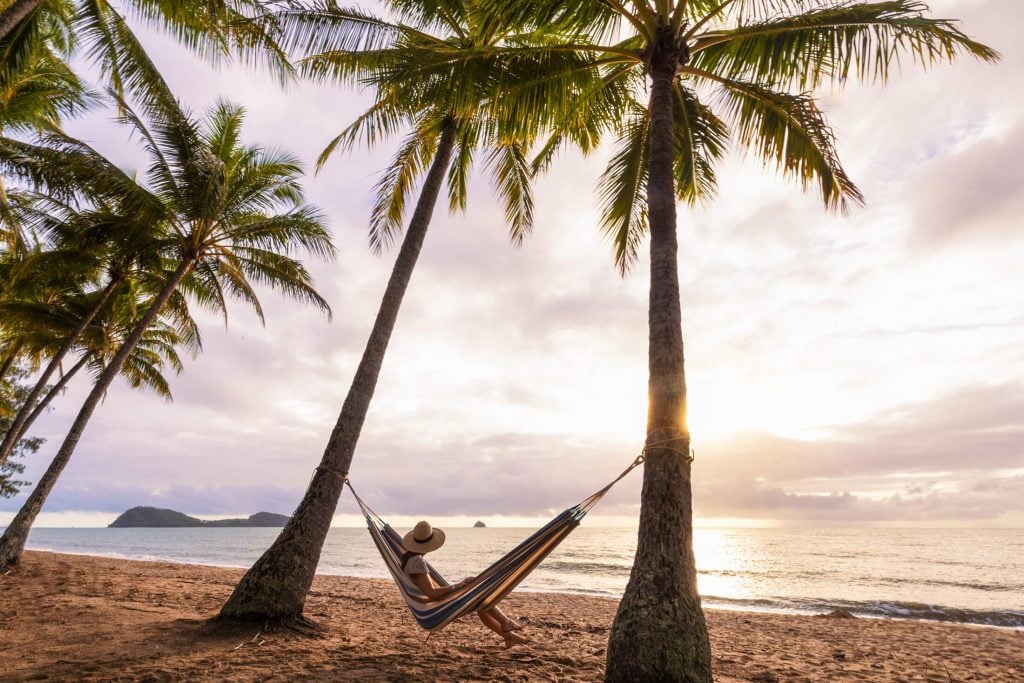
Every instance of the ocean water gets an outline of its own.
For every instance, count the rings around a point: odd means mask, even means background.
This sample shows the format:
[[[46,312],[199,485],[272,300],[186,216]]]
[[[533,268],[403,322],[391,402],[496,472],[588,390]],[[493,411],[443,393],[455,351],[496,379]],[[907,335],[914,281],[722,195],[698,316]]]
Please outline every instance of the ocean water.
[[[915,529],[788,529],[704,528],[695,530],[699,590],[707,607],[816,614],[842,608],[860,616],[932,620],[1024,629],[1024,529],[977,530]],[[153,529],[40,529],[33,530],[27,547],[61,552],[237,567],[250,566],[279,532],[271,528]],[[588,527],[583,524],[517,590],[566,592],[611,596],[620,596],[627,582],[636,542],[636,530]],[[433,565],[447,577],[457,579],[477,573],[533,531],[525,529],[491,528],[474,529],[450,528],[446,545],[429,557]],[[321,556],[319,573],[374,578],[387,578],[387,570],[364,528],[333,528]]]

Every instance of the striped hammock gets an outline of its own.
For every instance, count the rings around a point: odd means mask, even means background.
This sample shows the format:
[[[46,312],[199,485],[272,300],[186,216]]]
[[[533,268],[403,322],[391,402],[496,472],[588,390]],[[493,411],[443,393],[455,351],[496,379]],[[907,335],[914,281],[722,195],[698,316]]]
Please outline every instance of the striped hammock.
[[[432,632],[443,628],[453,621],[467,614],[489,609],[505,597],[573,531],[587,513],[607,492],[610,488],[644,460],[642,454],[627,469],[608,485],[576,505],[562,512],[474,578],[471,583],[454,590],[438,600],[431,600],[402,571],[401,558],[404,551],[401,536],[366,504],[355,492],[349,481],[345,480],[367,521],[369,532],[378,550],[381,554],[407,605],[420,626]],[[435,569],[427,564],[431,577],[440,587],[450,585]]]

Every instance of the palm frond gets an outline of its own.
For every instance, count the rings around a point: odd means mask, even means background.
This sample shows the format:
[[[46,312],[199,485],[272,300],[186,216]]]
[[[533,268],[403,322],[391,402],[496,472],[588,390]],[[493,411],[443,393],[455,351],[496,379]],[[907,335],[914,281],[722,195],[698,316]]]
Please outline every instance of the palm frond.
[[[253,247],[288,254],[302,251],[322,260],[331,260],[335,255],[336,251],[329,232],[325,226],[324,215],[314,206],[303,206],[285,213],[270,215],[255,212],[246,217],[238,217],[232,220],[230,227],[224,237],[234,248],[248,248]]]
[[[39,145],[11,138],[0,138],[0,170],[18,178],[45,195],[36,194],[38,201],[75,203],[82,199],[97,203],[117,206],[122,213],[134,215],[139,221],[160,222],[166,214],[165,209],[158,198],[137,183],[135,179],[88,145],[57,131],[53,131],[39,137]]]
[[[109,89],[119,98],[129,96],[136,102],[140,103],[148,113],[176,107],[176,102],[164,80],[139,41],[122,17],[104,0],[81,0],[74,24],[74,28],[82,43],[86,45],[85,56],[96,64],[107,80]]]
[[[534,0],[490,0],[486,3],[480,3],[476,11],[481,17],[482,30],[492,33],[499,31],[503,25],[519,29],[527,27],[546,27],[555,35],[586,35],[596,40],[611,39],[620,34],[623,22],[629,22],[637,31],[644,32],[651,28],[644,13],[644,3],[634,2],[628,3],[605,0],[578,2],[551,2],[539,3]]]
[[[272,3],[265,3],[258,0],[133,0],[130,6],[135,14],[151,25],[172,35],[178,43],[195,53],[215,63],[235,55],[244,63],[267,69],[283,83],[292,78],[293,70],[287,56],[287,51],[279,42],[282,30],[272,10]]]
[[[357,8],[342,7],[330,0],[316,0],[304,6],[283,10],[275,14],[282,36],[282,44],[287,50],[298,52],[304,59],[311,56],[332,53],[339,55],[376,51],[390,46],[402,33],[401,27]]]
[[[835,136],[811,96],[804,94],[795,95],[775,91],[756,84],[709,77],[720,85],[718,98],[725,115],[731,122],[736,140],[745,148],[752,150],[767,163],[774,164],[785,176],[797,178],[803,188],[817,181],[822,199],[827,209],[845,212],[850,201],[862,205],[864,197],[847,175],[840,162],[834,145]]]
[[[19,63],[5,63],[0,69],[0,131],[11,133],[45,132],[59,127],[63,119],[85,112],[98,101],[97,96],[71,69],[66,63],[52,52],[46,42],[41,39],[31,45],[31,49]]]
[[[696,95],[677,82],[673,89],[675,153],[674,169],[677,198],[691,205],[710,201],[716,193],[717,181],[714,164],[725,152],[728,141],[728,128]]]
[[[638,256],[640,244],[647,231],[646,192],[648,173],[648,134],[650,122],[647,110],[634,102],[630,115],[624,124],[614,152],[598,182],[597,189],[602,218],[601,229],[612,241],[616,266],[623,275],[635,262]]]
[[[332,314],[329,304],[312,286],[312,278],[302,263],[285,255],[267,250],[248,248],[240,248],[236,250],[239,265],[246,277],[254,282],[267,286],[284,294],[290,298],[315,306],[330,319]]]
[[[371,249],[378,254],[388,247],[402,230],[406,203],[413,190],[418,179],[430,163],[439,136],[436,118],[426,115],[420,118],[415,129],[408,134],[374,188],[374,201],[371,211],[369,235]]]
[[[205,260],[197,263],[195,267],[182,282],[180,286],[181,291],[204,308],[221,315],[223,321],[226,327],[228,320],[227,302],[224,290],[217,277],[216,262]]]
[[[875,3],[843,3],[798,14],[696,35],[691,50],[693,67],[725,77],[807,90],[828,81],[842,83],[851,75],[863,81],[887,81],[892,67],[907,58],[924,67],[943,62],[952,62],[963,53],[990,62],[1000,57],[996,51],[970,38],[959,29],[954,21],[926,17],[927,5],[911,0],[895,0]]]
[[[241,262],[242,258],[238,250],[227,248],[216,248],[210,251],[211,268],[216,270],[218,283],[235,298],[249,304],[261,322],[265,324],[265,316],[263,308],[255,291],[247,278]]]
[[[761,21],[771,18],[805,11],[823,3],[838,4],[847,0],[689,0],[677,4],[677,12],[682,12],[694,32],[708,26],[739,24]]]
[[[392,98],[388,98],[377,102],[334,138],[319,155],[316,162],[316,171],[320,171],[332,154],[340,150],[349,152],[361,138],[369,148],[374,146],[384,139],[397,133],[407,118],[395,104]]]
[[[532,229],[534,216],[534,204],[531,184],[533,176],[531,165],[520,145],[516,144],[495,145],[488,154],[487,165],[491,172],[495,188],[505,207],[505,219],[509,226],[509,234],[511,242],[518,246]]]
[[[449,167],[447,175],[447,184],[449,199],[449,208],[450,212],[465,211],[468,200],[468,185],[473,163],[474,149],[478,141],[479,126],[464,124],[460,129],[456,139],[452,162]]]

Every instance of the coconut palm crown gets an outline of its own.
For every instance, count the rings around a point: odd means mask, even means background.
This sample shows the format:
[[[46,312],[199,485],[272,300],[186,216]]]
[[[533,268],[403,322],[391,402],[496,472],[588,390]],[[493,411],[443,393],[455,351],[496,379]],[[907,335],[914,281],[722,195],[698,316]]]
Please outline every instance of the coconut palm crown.
[[[372,89],[376,102],[327,144],[317,162],[318,170],[337,151],[350,151],[361,143],[371,148],[392,137],[404,135],[398,149],[375,187],[370,222],[370,243],[375,252],[380,252],[402,232],[406,202],[435,157],[443,131],[450,127],[454,133],[452,159],[446,177],[450,210],[466,209],[468,180],[477,156],[483,154],[483,163],[503,204],[512,243],[520,244],[533,225],[530,163],[526,155],[545,123],[553,123],[546,106],[554,98],[592,86],[593,76],[575,54],[553,51],[540,60],[533,54],[522,60],[507,59],[488,70],[469,63],[471,71],[464,71],[459,59],[463,53],[550,42],[531,19],[498,21],[487,11],[487,3],[465,0],[424,3],[413,0],[392,0],[387,7],[397,18],[391,22],[326,0],[275,15],[282,32],[279,42],[301,55],[296,64],[299,75],[315,82],[328,82]],[[440,68],[427,74],[419,63],[425,57]],[[587,131],[581,131],[576,143],[589,149]]]

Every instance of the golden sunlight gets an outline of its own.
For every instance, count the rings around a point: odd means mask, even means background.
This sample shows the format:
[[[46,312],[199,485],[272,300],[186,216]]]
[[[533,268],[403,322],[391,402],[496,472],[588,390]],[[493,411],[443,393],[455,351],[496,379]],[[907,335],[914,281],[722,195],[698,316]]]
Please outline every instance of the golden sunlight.
[[[706,441],[746,432],[765,432],[803,441],[814,441],[828,436],[827,426],[845,422],[858,413],[856,406],[837,403],[833,395],[828,402],[818,400],[823,389],[815,386],[788,384],[782,387],[772,384],[759,383],[750,379],[717,375],[710,381],[704,381],[704,377],[695,378],[690,382],[688,424],[695,441]]]

